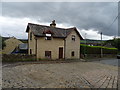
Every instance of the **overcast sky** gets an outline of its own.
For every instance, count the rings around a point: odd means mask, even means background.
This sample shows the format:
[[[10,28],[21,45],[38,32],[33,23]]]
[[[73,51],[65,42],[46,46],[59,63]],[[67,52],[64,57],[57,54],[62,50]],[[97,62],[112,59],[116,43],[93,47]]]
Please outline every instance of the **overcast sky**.
[[[50,24],[52,20],[56,20],[57,27],[67,28],[70,27],[76,27],[79,31],[83,38],[91,39],[95,39],[100,40],[100,32],[104,33],[103,34],[103,38],[104,40],[108,39],[112,39],[114,37],[118,35],[118,31],[117,20],[113,23],[111,27],[110,26],[113,21],[118,14],[118,3],[116,2],[75,2],[77,3],[69,2],[44,2],[46,3],[40,2],[15,2],[3,2],[2,5],[2,15],[0,15],[0,24],[2,27],[2,36],[14,36],[17,38],[21,38],[25,39],[27,38],[26,29],[28,23],[35,23],[44,25],[48,25]]]

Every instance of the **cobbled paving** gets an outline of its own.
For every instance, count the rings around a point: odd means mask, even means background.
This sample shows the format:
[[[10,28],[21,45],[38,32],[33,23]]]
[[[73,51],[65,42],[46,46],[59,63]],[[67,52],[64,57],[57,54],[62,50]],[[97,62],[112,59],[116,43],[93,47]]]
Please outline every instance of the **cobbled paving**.
[[[2,68],[2,88],[117,88],[118,83],[117,85],[118,67],[116,66],[114,66],[102,64],[91,62],[74,62],[70,63],[63,63],[45,64],[32,64],[16,65],[12,65],[6,66]]]

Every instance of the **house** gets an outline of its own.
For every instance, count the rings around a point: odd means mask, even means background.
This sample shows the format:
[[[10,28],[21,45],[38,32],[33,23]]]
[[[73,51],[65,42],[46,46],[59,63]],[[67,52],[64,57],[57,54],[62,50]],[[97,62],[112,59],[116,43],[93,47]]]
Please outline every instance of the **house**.
[[[16,38],[15,37],[11,37],[7,38],[5,36],[5,41],[4,41],[6,45],[3,49],[2,52],[4,54],[11,54],[14,50],[19,44],[22,44],[22,42]],[[3,38],[4,38],[4,37],[3,36]]]
[[[26,43],[21,43],[23,44],[19,44],[12,53],[13,54],[28,54],[28,44]]]
[[[28,54],[35,54],[36,56],[36,58],[43,59],[47,59],[45,58],[50,59],[79,59],[80,57],[80,40],[82,40],[83,39],[80,34],[75,27],[71,28],[63,29],[65,28],[60,28],[56,27],[56,24],[54,19],[50,25],[50,26],[41,25],[30,23],[28,23],[26,30],[26,31],[28,34]]]
[[[106,43],[102,45],[105,47],[112,48],[116,48],[110,43]]]

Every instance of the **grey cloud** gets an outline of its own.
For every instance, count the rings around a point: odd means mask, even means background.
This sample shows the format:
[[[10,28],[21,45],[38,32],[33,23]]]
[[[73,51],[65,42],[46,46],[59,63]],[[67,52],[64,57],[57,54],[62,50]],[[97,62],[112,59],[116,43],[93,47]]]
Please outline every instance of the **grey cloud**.
[[[118,12],[117,9],[118,9],[117,2],[116,3],[110,2],[111,3],[107,2],[99,3],[97,2],[84,2],[86,3],[82,2],[78,3],[79,2],[73,3],[74,2],[67,3],[69,2],[64,3],[56,2],[52,3],[54,2],[45,3],[41,2],[35,2],[27,3],[29,2],[18,3],[8,2],[10,3],[3,2],[5,3],[2,3],[3,16],[15,17],[19,18],[28,17],[39,21],[40,22],[51,22],[51,20],[55,19],[57,23],[65,23],[69,24],[73,26],[75,26],[80,29],[89,29],[93,28],[99,30],[99,32],[103,31],[103,34],[108,35],[117,35],[117,24],[116,22],[112,25],[110,29],[108,30],[109,25],[113,22],[114,18],[116,17]]]

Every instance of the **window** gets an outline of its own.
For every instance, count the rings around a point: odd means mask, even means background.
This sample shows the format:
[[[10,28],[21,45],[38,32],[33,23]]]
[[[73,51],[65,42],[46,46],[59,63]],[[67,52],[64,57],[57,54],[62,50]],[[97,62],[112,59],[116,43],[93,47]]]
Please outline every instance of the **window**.
[[[51,34],[46,34],[47,37],[51,37]]]
[[[32,54],[32,49],[30,49],[30,54]]]
[[[51,58],[51,51],[45,51],[45,57],[47,58]]]
[[[51,40],[51,34],[46,34],[45,40]]]
[[[75,41],[75,35],[72,35],[72,40]]]
[[[71,56],[75,56],[75,54],[73,50],[71,53]]]
[[[45,37],[45,40],[51,40],[51,37]]]
[[[30,32],[30,40],[32,40],[32,32]]]

